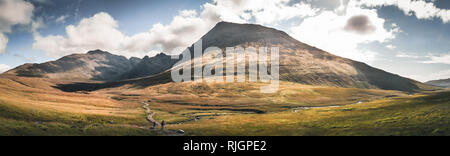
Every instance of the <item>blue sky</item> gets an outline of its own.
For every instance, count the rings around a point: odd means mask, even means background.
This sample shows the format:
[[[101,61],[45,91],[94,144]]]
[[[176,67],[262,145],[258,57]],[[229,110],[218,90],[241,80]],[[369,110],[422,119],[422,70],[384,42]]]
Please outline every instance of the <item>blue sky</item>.
[[[0,11],[0,34],[4,35],[0,43],[0,70],[6,70],[25,63],[43,63],[73,53],[84,53],[91,49],[102,49],[129,57],[151,55],[161,52],[170,53],[180,47],[189,45],[196,41],[219,21],[227,21],[241,23],[255,23],[283,30],[298,40],[323,49],[337,55],[364,62],[381,69],[407,77],[422,81],[437,79],[450,78],[450,2],[446,0],[379,0],[375,1],[365,0],[220,0],[166,0],[162,1],[150,0],[11,0],[0,0],[0,8],[5,8]],[[7,40],[3,50],[1,46]]]

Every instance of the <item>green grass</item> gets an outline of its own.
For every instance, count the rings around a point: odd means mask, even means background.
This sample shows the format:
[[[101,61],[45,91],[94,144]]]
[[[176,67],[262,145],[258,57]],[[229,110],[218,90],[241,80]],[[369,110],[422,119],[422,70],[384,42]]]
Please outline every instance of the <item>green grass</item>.
[[[97,115],[90,115],[70,113],[66,113],[54,111],[34,109],[26,109],[10,105],[4,102],[0,101],[0,136],[16,135],[36,135],[40,136],[45,135],[64,135],[62,136],[71,135],[103,136],[105,135],[109,136],[138,135],[156,135],[146,129],[138,128],[147,126],[144,115],[140,118],[133,118],[117,117]]]
[[[156,135],[147,130],[131,127],[114,125],[96,124],[83,124],[82,126],[75,124],[68,124],[56,122],[40,123],[36,123],[10,119],[0,118],[0,136],[141,136]]]
[[[450,135],[450,91],[432,92],[418,94],[411,96],[405,93],[396,91],[310,86],[286,82],[281,82],[279,92],[271,94],[260,94],[259,89],[262,83],[169,83],[138,89],[128,86],[104,89],[87,94],[65,93],[51,88],[52,82],[31,78],[23,78],[20,80],[0,79],[0,135],[101,135],[121,136],[128,135],[164,135],[163,133],[148,130],[151,124],[146,121],[146,117],[141,102],[148,101],[150,109],[157,114],[153,117],[159,121],[166,120],[168,130],[184,130],[187,135],[227,135],[250,136],[273,135],[279,136],[328,135],[336,136],[361,135]],[[337,107],[307,109],[294,112],[299,106],[341,106]],[[196,122],[195,117],[201,117]]]
[[[170,125],[169,128],[176,129],[182,129],[186,131],[188,135],[229,135],[248,136],[271,135],[292,135],[335,136],[384,135],[417,136],[450,135],[450,92],[441,92],[421,97],[405,97],[390,99],[383,99],[367,103],[356,105],[351,105],[334,108],[320,108],[308,110],[303,110],[296,113],[290,111],[269,113],[265,114],[249,114],[243,115],[221,116],[211,120],[203,120],[181,125]]]
[[[343,88],[337,88],[310,86],[284,82],[280,85],[280,89],[277,93],[269,94],[261,94],[259,91],[260,86],[265,84],[257,83],[172,83],[155,86],[148,88],[147,97],[151,99],[150,108],[157,114],[153,117],[159,121],[164,120],[169,123],[177,123],[191,121],[198,116],[208,119],[220,116],[229,116],[243,114],[257,114],[289,111],[300,106],[319,106],[342,105],[354,104],[362,101],[366,102],[371,101],[389,96],[402,96],[407,95],[400,92],[394,91],[370,90],[365,89]],[[144,101],[148,99],[141,99]]]

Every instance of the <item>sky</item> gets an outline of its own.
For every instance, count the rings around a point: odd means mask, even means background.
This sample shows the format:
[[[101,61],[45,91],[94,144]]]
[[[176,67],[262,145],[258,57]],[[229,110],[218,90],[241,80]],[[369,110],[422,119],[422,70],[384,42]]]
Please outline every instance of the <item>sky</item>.
[[[74,53],[85,53],[90,50],[101,49],[112,53],[129,57],[153,56],[161,52],[172,54],[179,52],[179,49],[191,45],[218,23],[222,21],[259,24],[284,31],[301,42],[317,47],[336,55],[363,62],[386,71],[424,82],[430,80],[450,78],[450,1],[446,0],[166,0],[162,1],[158,0],[0,0],[0,73],[25,63],[40,63],[53,60]]]

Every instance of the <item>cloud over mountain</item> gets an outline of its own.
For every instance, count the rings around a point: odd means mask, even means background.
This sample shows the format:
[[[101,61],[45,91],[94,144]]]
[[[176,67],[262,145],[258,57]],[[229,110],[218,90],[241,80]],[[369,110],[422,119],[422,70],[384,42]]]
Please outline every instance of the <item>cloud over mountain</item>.
[[[4,52],[5,52],[7,43],[9,41],[7,36],[5,35],[8,33],[12,33],[12,28],[14,25],[23,24],[29,24],[32,20],[32,18],[34,7],[31,3],[21,0],[0,0],[0,54]]]
[[[450,20],[450,10],[448,9],[439,8],[434,4],[434,0],[430,1],[420,0],[360,0],[358,5],[370,6],[368,7],[387,6],[393,6],[397,7],[404,12],[405,15],[413,16],[413,15],[417,17],[419,19],[428,19],[439,18],[441,19],[443,23],[448,23]]]
[[[348,19],[346,27],[345,25],[345,30],[350,31],[351,31],[362,34],[366,34],[374,32],[376,29],[375,25],[374,27],[373,25],[368,17],[369,16],[361,15],[356,15],[358,16],[354,16],[349,19]]]
[[[399,26],[392,21],[387,22],[384,18],[379,15],[378,10],[373,7],[382,6],[396,6],[410,15],[415,15],[419,18],[427,18],[438,17],[446,20],[446,10],[435,7],[434,2],[416,1],[384,1],[351,0],[336,2],[332,2],[334,8],[325,8],[314,5],[314,2],[307,1],[281,0],[214,0],[203,4],[199,11],[193,10],[182,10],[167,23],[157,23],[149,27],[146,31],[127,36],[121,29],[118,21],[105,11],[83,19],[78,24],[66,26],[66,34],[43,36],[39,34],[35,35],[33,48],[44,52],[50,57],[56,58],[73,53],[78,53],[94,49],[103,49],[119,55],[142,57],[146,55],[152,56],[160,52],[173,54],[188,46],[196,41],[216,24],[221,21],[226,21],[238,23],[257,23],[278,28],[284,30],[295,38],[310,45],[323,49],[337,55],[368,63],[377,60],[380,54],[376,49],[364,47],[371,43],[379,43],[387,45],[392,45],[392,40],[396,39],[397,35],[401,31]],[[4,41],[0,35],[0,43]],[[331,3],[329,0],[321,3]],[[425,6],[420,9],[416,6]],[[393,49],[394,45],[388,48]]]
[[[351,3],[346,4],[342,3],[340,7],[336,10],[327,10],[320,13],[316,16],[305,18],[302,23],[291,28],[294,37],[299,40],[306,43],[323,49],[337,55],[360,61],[370,62],[376,59],[377,53],[372,51],[359,48],[359,45],[374,42],[386,43],[395,38],[397,33],[401,30],[395,25],[390,29],[385,28],[385,20],[379,16],[376,10],[372,9],[367,9],[361,8]]]
[[[441,55],[431,55],[427,57],[431,60],[425,61],[422,63],[427,63],[442,64],[446,64],[450,65],[450,54],[445,54]]]
[[[3,64],[0,64],[0,73],[2,73],[10,69],[12,68],[8,66]]]
[[[125,40],[125,35],[118,30],[118,25],[117,21],[112,18],[108,13],[101,12],[89,18],[82,19],[78,25],[70,25],[66,27],[66,33],[67,37],[60,35],[51,35],[43,37],[39,34],[35,34],[35,42],[33,45],[34,49],[44,50],[49,57],[59,57],[74,53],[78,53],[84,51],[88,51],[91,49],[102,49],[110,51],[115,51],[119,50],[120,46]]]
[[[129,56],[139,56],[150,55],[159,51],[163,51],[170,54],[173,50],[186,47],[197,40],[217,23],[221,21],[227,21],[241,23],[246,23],[253,19],[258,23],[272,24],[279,21],[291,19],[295,17],[305,17],[315,15],[318,10],[311,8],[309,4],[299,3],[290,5],[291,0],[277,0],[273,1],[247,0],[249,1],[235,0],[231,1],[225,0],[214,0],[213,2],[204,4],[200,13],[194,10],[182,10],[174,17],[170,23],[166,24],[158,23],[154,25],[147,31],[128,36],[121,32],[117,21],[111,16],[105,12],[98,13],[90,17],[82,19],[78,25],[70,25],[66,27],[66,38],[62,35],[56,35],[42,36],[39,34],[35,35],[35,42],[32,48],[46,52],[47,56],[57,58],[68,54],[95,49],[104,49],[122,55]]]

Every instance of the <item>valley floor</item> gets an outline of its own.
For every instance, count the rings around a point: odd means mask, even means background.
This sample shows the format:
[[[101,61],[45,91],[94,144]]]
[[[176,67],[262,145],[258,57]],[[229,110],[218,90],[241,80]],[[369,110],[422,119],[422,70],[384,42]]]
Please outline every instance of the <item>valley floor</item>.
[[[0,135],[112,135],[116,136],[131,135],[169,135],[179,130],[185,131],[185,135],[203,136],[216,135],[260,136],[265,135],[273,136],[346,135],[450,135],[450,91],[436,91],[410,95],[406,93],[395,91],[309,86],[286,82],[281,83],[279,92],[272,94],[259,94],[259,87],[265,84],[253,83],[171,83],[156,85],[144,88],[131,85],[127,85],[90,92],[67,93],[54,88],[55,84],[62,83],[39,78],[10,77],[2,75],[0,79]],[[146,119],[150,112],[142,107],[151,108],[152,118],[158,122],[165,121],[168,132],[162,132],[158,130],[150,130],[153,125]]]
[[[382,99],[371,102],[359,104],[349,105],[339,107],[317,108],[294,112],[290,111],[262,114],[246,114],[227,116],[221,116],[186,124],[175,125],[171,125],[170,128],[175,129],[183,129],[190,135],[212,135],[267,136],[338,136],[389,136],[393,135],[402,136],[450,136],[450,92],[439,92],[425,95],[387,99]]]

